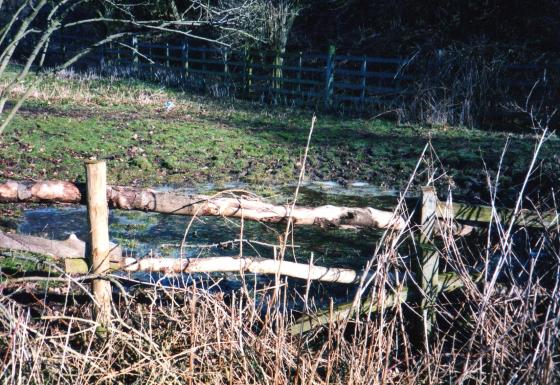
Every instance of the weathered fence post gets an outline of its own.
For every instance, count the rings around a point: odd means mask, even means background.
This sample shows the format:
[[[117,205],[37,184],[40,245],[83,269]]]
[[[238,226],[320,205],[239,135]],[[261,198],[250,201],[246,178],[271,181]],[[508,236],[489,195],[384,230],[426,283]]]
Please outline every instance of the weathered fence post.
[[[184,73],[185,77],[188,77],[189,73],[189,50],[188,41],[185,41],[182,45],[181,50],[181,54],[182,64],[184,69]]]
[[[334,71],[335,55],[336,49],[334,45],[330,45],[326,61],[325,74],[325,84],[324,99],[324,103],[326,110],[332,106],[334,89]]]
[[[139,66],[138,65],[139,60],[138,57],[138,40],[136,36],[133,36],[132,38],[133,56],[133,62],[135,67]]]
[[[421,224],[420,243],[418,250],[418,259],[417,278],[421,291],[420,309],[422,318],[424,334],[424,342],[426,342],[432,331],[432,327],[435,321],[435,303],[438,291],[439,256],[437,250],[435,250],[431,242],[433,230],[435,224],[437,204],[438,201],[436,191],[434,187],[422,187],[422,194]]]
[[[365,101],[366,90],[367,78],[367,58],[364,56],[361,67],[361,83],[360,104],[360,108],[364,109]]]
[[[110,261],[109,256],[110,248],[108,228],[108,207],[106,195],[106,163],[102,161],[87,161],[86,166],[87,188],[87,204],[89,231],[89,248],[88,252],[93,274],[105,274],[110,268]],[[100,333],[104,334],[111,321],[111,285],[109,281],[105,279],[94,279],[92,285],[92,289],[95,300],[95,316],[97,321],[101,326]]]
[[[169,43],[167,43],[165,44],[166,60],[166,65],[169,69],[170,65],[170,54]]]

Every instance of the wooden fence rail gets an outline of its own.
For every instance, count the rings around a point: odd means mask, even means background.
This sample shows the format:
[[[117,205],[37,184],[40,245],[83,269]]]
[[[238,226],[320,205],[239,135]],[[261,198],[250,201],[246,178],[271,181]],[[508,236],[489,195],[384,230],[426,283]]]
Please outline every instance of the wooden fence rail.
[[[105,162],[86,162],[87,180],[86,190],[69,182],[53,181],[27,183],[9,182],[0,185],[0,202],[51,202],[87,203],[90,235],[87,245],[73,237],[65,241],[51,241],[36,237],[0,233],[0,248],[28,251],[63,258],[66,271],[74,274],[94,273],[93,290],[97,321],[105,327],[111,323],[111,283],[102,276],[113,270],[176,273],[192,273],[226,271],[250,272],[260,274],[280,274],[296,278],[348,284],[357,283],[364,273],[349,269],[317,266],[286,261],[242,256],[186,259],[180,258],[125,258],[118,247],[109,243],[108,204],[116,208],[158,212],[183,215],[220,215],[269,222],[282,222],[291,214],[295,224],[347,227],[373,227],[418,236],[415,282],[387,298],[387,305],[392,306],[408,298],[417,299],[426,341],[429,337],[435,321],[435,306],[438,294],[443,290],[453,290],[461,286],[460,279],[455,273],[440,273],[439,253],[434,247],[434,230],[452,220],[486,223],[513,223],[521,226],[547,228],[558,227],[558,216],[556,212],[541,214],[524,209],[516,214],[510,210],[439,202],[434,187],[423,188],[420,201],[418,226],[409,226],[406,221],[394,212],[385,212],[370,208],[355,208],[328,206],[313,208],[294,207],[288,214],[287,207],[268,204],[259,200],[235,197],[182,196],[141,189],[107,186]],[[321,324],[316,320],[304,319],[293,331],[307,330],[310,325]],[[415,294],[410,294],[414,287],[420,288]],[[349,307],[340,311],[349,314]]]

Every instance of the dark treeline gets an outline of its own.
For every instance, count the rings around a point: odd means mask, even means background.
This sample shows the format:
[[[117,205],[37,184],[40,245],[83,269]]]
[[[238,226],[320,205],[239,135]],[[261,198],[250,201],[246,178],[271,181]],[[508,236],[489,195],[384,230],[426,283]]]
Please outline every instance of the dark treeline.
[[[294,23],[290,41],[295,47],[308,48],[323,48],[329,44],[335,44],[342,49],[354,52],[369,51],[392,54],[406,54],[418,49],[437,49],[468,46],[484,46],[521,51],[534,59],[543,54],[558,54],[560,50],[560,2],[556,0],[475,0],[458,1],[454,0],[428,1],[402,0],[381,0],[377,1],[359,0],[313,0],[304,2],[300,14]]]
[[[65,23],[93,17],[104,17],[107,21],[61,29],[55,33],[98,39],[122,31],[129,44],[133,34],[145,40],[180,44],[188,39],[192,45],[223,45],[260,52],[264,50],[279,53],[299,51],[325,53],[334,45],[338,54],[394,56],[409,60],[398,73],[414,80],[405,84],[406,92],[395,97],[387,108],[394,111],[397,119],[432,124],[528,128],[535,125],[535,121],[527,120],[529,110],[544,123],[555,109],[558,99],[560,64],[560,0],[470,0],[466,1],[362,0],[215,0],[211,1],[189,0],[176,1],[154,0],[144,3],[122,0],[116,3],[103,0],[90,0],[85,2],[73,1],[76,5],[65,18]],[[6,0],[0,16],[8,19],[20,2]],[[166,21],[161,25],[148,28],[138,20],[152,21],[157,20]],[[38,17],[33,23],[40,28],[46,28],[47,18]],[[51,4],[44,8],[45,15],[59,2],[46,0]],[[48,47],[54,51],[58,46],[54,38]],[[376,114],[380,112],[374,105],[366,111]],[[22,45],[20,60],[29,51]],[[275,59],[274,65],[282,64],[284,59]],[[392,87],[392,83],[371,85]],[[37,1],[26,0],[31,5]]]

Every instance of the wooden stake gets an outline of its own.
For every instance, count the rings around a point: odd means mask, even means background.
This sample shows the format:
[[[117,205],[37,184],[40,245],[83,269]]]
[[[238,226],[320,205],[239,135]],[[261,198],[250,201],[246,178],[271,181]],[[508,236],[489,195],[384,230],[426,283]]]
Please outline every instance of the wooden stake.
[[[102,161],[90,161],[86,163],[87,189],[87,204],[89,231],[89,241],[90,251],[89,255],[93,274],[104,274],[110,270],[110,260],[109,258],[110,248],[108,228],[108,206],[106,196],[106,163]],[[96,304],[96,318],[103,329],[107,328],[111,321],[111,286],[110,282],[104,279],[94,279],[92,285],[92,289]],[[104,330],[99,330],[98,333],[104,333]]]
[[[422,199],[421,222],[420,246],[418,251],[419,267],[418,265],[417,277],[423,295],[420,303],[420,307],[423,321],[424,341],[427,342],[427,338],[431,335],[433,325],[435,321],[435,313],[434,308],[438,290],[439,256],[437,250],[434,249],[431,243],[432,235],[436,219],[437,197],[436,190],[432,187],[422,187]]]

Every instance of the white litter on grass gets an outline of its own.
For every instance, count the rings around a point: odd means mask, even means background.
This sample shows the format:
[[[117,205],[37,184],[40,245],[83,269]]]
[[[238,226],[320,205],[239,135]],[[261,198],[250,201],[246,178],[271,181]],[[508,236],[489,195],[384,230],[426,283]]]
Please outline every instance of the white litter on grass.
[[[170,101],[166,101],[164,105],[164,106],[166,110],[166,112],[168,112],[175,107],[175,106],[174,102]]]

